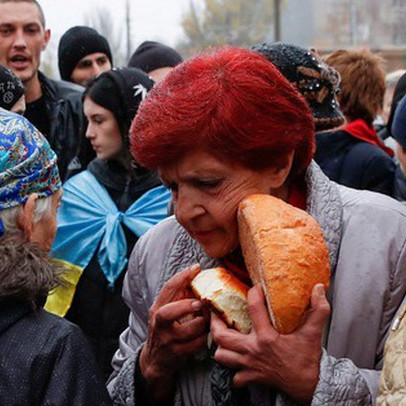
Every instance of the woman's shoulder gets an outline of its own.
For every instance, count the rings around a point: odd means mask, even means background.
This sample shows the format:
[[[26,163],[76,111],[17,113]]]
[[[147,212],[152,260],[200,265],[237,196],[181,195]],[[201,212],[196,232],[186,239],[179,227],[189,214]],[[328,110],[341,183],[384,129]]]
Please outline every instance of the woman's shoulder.
[[[343,240],[347,242],[352,242],[361,250],[373,252],[382,259],[385,252],[396,264],[404,266],[406,262],[406,205],[390,197],[380,193],[363,190],[357,190],[338,185],[342,202],[343,214],[342,220]]]
[[[384,194],[366,190],[358,190],[341,185],[337,185],[341,198],[343,209],[347,211],[355,211],[362,210],[365,216],[373,216],[377,214],[382,215],[391,215],[399,219],[406,221],[406,205]]]
[[[31,315],[26,321],[27,327],[36,330],[46,337],[47,342],[65,340],[71,337],[78,338],[82,339],[82,332],[78,326],[59,316],[48,312],[42,308],[40,308],[31,314]]]
[[[159,262],[159,259],[162,255],[162,260],[164,260],[165,256],[171,249],[180,235],[186,234],[186,232],[178,222],[174,216],[170,216],[160,222],[146,232],[137,242],[132,254],[132,257],[137,256],[145,261],[146,257],[151,257],[155,262]]]
[[[13,336],[21,343],[22,347],[35,349],[34,352],[43,354],[44,357],[57,353],[62,349],[67,349],[70,347],[69,343],[73,346],[77,344],[82,344],[84,339],[83,334],[79,328],[65,319],[50,313],[42,308],[34,309],[24,312],[23,317],[17,317],[22,313],[20,307],[14,310],[10,309],[10,314],[15,313],[14,321],[8,330],[2,333],[2,340],[13,341]]]

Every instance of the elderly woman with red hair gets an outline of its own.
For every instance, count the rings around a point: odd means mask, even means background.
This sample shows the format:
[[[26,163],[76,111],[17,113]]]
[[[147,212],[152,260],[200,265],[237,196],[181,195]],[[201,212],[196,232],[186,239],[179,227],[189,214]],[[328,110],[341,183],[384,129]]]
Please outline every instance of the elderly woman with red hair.
[[[163,221],[141,238],[134,249],[124,284],[123,295],[131,310],[128,329],[121,335],[119,348],[113,360],[114,372],[107,387],[116,405],[164,404],[187,405],[289,405],[297,403],[363,405],[372,404],[377,392],[383,347],[390,323],[405,293],[406,210],[397,202],[385,196],[346,188],[329,181],[312,159],[315,144],[313,119],[306,102],[274,66],[257,53],[231,46],[192,58],[175,68],[167,78],[154,89],[143,103],[132,126],[132,151],[137,162],[148,168],[158,170],[162,179],[172,191],[175,215]],[[314,287],[310,307],[300,328],[288,335],[279,335],[271,324],[261,290],[254,286],[249,292],[248,304],[253,324],[252,332],[246,335],[230,329],[216,317],[209,319],[200,302],[191,295],[188,284],[201,269],[223,264],[244,280],[247,276],[239,245],[236,217],[237,206],[244,197],[252,193],[270,194],[305,210],[320,223],[328,245],[332,271],[331,288],[326,294],[319,284]]]

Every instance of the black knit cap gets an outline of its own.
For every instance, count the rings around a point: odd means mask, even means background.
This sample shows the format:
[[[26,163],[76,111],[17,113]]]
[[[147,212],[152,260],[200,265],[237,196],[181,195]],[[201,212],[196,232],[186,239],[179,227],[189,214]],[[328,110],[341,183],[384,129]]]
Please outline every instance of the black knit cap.
[[[153,81],[147,74],[136,68],[121,68],[105,72],[90,81],[83,95],[83,99],[89,96],[92,101],[104,108],[112,112],[118,124],[125,141],[128,143],[128,134],[131,124],[140,104],[154,85]]]
[[[172,48],[157,42],[151,41],[145,41],[135,51],[131,57],[128,66],[140,69],[143,71],[148,73],[156,69],[166,67],[174,67],[181,63],[183,60],[180,54]]]
[[[20,79],[9,69],[1,65],[0,66],[0,107],[10,111],[17,101],[24,95],[25,91],[24,85]]]
[[[314,50],[310,50],[294,45],[278,42],[269,44],[265,43],[253,45],[252,49],[260,53],[276,66],[281,73],[296,87],[306,100],[312,112],[315,124],[316,131],[324,130],[334,128],[343,124],[345,120],[343,115],[339,108],[339,104],[336,97],[339,90],[340,75],[336,70],[326,64]]]
[[[113,65],[113,61],[110,47],[106,39],[94,29],[86,26],[75,26],[66,31],[60,40],[58,48],[58,65],[61,78],[67,81],[71,81],[71,75],[77,64],[83,57],[95,53],[104,53],[110,61],[111,65]]]

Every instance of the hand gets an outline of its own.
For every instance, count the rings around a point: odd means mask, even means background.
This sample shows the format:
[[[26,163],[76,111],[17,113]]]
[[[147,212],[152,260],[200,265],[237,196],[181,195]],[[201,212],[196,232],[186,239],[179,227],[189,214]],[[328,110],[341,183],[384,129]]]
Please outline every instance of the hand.
[[[155,400],[164,400],[168,396],[168,392],[174,385],[176,374],[185,359],[207,347],[207,338],[209,318],[208,314],[202,311],[202,303],[196,299],[190,289],[190,283],[200,271],[200,267],[196,265],[173,276],[165,285],[150,310],[148,337],[140,355],[140,365],[141,371],[150,388],[150,392],[154,394]],[[161,385],[164,378],[165,385]]]
[[[297,401],[305,403],[310,402],[317,384],[319,375],[319,365],[322,349],[321,343],[323,327],[330,313],[330,308],[325,296],[323,285],[319,284],[314,286],[312,293],[310,309],[305,313],[303,324],[293,333],[286,335],[279,334],[272,326],[264,300],[263,293],[259,285],[249,290],[248,297],[248,305],[252,323],[252,330],[250,334],[245,335],[227,327],[223,321],[217,316],[212,316],[211,327],[213,338],[219,347],[214,355],[217,362],[237,370],[234,379],[234,386],[239,387],[254,383],[275,387],[283,391]]]

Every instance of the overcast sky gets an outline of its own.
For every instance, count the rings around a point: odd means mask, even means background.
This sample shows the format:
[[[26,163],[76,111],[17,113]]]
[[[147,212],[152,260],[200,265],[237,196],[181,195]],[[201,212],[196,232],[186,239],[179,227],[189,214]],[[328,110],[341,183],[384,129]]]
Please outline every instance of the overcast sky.
[[[191,0],[131,0],[130,6],[131,10],[132,42],[134,49],[144,40],[157,40],[173,47],[182,37],[182,29],[180,25],[181,18],[183,14],[188,8]],[[48,28],[50,28],[52,33],[51,41],[47,52],[56,56],[57,48],[60,36],[69,28],[76,25],[83,25],[85,21],[85,16],[90,13],[98,7],[102,7],[110,11],[114,17],[117,28],[124,25],[125,17],[124,17],[126,0],[39,0],[44,11]]]

